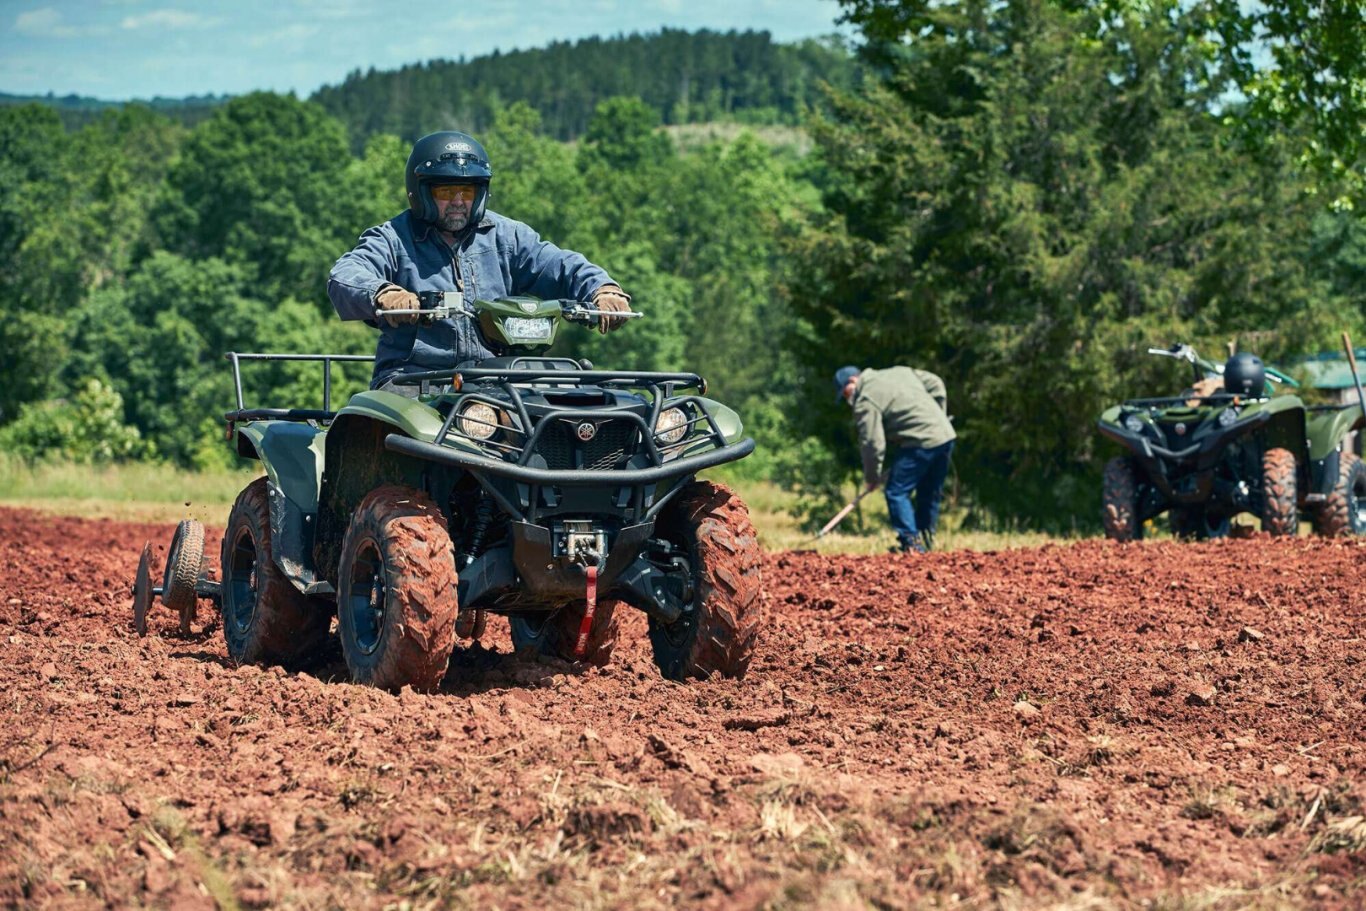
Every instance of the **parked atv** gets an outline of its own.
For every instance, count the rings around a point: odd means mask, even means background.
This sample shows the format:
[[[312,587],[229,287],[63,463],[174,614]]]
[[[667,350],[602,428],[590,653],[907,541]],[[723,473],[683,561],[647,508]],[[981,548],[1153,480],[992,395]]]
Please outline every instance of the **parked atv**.
[[[1272,382],[1295,387],[1294,379],[1262,365],[1254,355],[1237,354],[1223,366],[1199,357],[1189,345],[1180,344],[1168,349],[1149,349],[1149,353],[1189,362],[1195,385],[1178,397],[1134,399],[1106,410],[1099,420],[1099,432],[1124,446],[1129,454],[1111,459],[1104,468],[1103,521],[1106,536],[1119,542],[1142,538],[1145,522],[1167,511],[1173,532],[1182,537],[1205,539],[1227,536],[1232,518],[1243,511],[1258,515],[1263,530],[1275,535],[1295,535],[1302,515],[1308,518],[1319,535],[1366,534],[1366,465],[1342,443],[1347,435],[1366,424],[1358,405],[1306,406],[1297,394],[1273,395]]]
[[[471,313],[456,294],[422,294],[420,318],[475,319],[497,357],[404,376],[417,397],[376,390],[361,392],[336,412],[330,409],[331,363],[365,358],[330,355],[230,354],[238,408],[225,416],[240,455],[261,459],[267,474],[242,490],[229,516],[222,546],[221,610],[228,652],[235,661],[298,664],[318,655],[335,614],[344,658],[354,681],[387,688],[435,689],[442,679],[457,638],[481,636],[487,613],[507,615],[518,650],[605,664],[616,641],[620,605],[645,612],[655,662],[668,679],[746,673],[760,620],[760,552],[745,504],[724,486],[694,479],[700,470],[744,458],[755,448],[734,411],[706,396],[706,382],[694,373],[595,370],[585,361],[543,355],[564,321],[593,325],[602,313],[581,302],[518,298],[476,302]],[[325,374],[322,410],[248,408],[243,405],[241,365],[244,361],[317,360]],[[191,590],[212,596],[215,585],[202,583]],[[168,570],[168,581],[199,570]]]

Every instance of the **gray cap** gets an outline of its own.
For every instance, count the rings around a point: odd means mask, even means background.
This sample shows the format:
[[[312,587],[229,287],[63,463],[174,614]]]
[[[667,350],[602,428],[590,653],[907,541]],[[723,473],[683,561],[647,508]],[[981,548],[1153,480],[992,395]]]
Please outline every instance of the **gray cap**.
[[[837,394],[836,399],[836,403],[842,399],[844,389],[850,379],[860,374],[860,368],[853,366],[845,366],[838,369],[834,375],[834,382]]]

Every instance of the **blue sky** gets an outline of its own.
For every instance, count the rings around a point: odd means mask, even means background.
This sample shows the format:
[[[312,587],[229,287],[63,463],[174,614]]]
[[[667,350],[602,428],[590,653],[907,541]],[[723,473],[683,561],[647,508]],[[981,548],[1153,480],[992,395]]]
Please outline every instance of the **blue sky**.
[[[111,100],[213,94],[238,94],[254,90],[293,91],[304,97],[323,85],[339,83],[353,68],[390,69],[435,58],[469,57],[596,35],[652,31],[662,27],[767,30],[780,42],[834,33],[840,8],[836,0],[502,0],[415,3],[408,0],[240,0],[233,2],[167,0],[0,0],[0,92],[15,94],[76,94]]]

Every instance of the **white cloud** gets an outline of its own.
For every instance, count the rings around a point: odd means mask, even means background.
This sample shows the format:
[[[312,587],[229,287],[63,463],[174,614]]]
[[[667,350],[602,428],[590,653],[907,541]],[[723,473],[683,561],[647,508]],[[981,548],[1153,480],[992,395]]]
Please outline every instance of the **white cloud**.
[[[75,38],[102,34],[104,30],[96,26],[74,26],[63,23],[62,15],[58,10],[50,8],[41,8],[21,13],[15,19],[16,33],[39,38]]]
[[[264,47],[272,45],[281,45],[290,46],[310,40],[320,32],[320,26],[309,23],[296,23],[270,32],[256,34],[249,38],[247,44],[252,47]]]
[[[218,17],[208,17],[195,13],[174,9],[159,9],[144,14],[124,17],[120,26],[126,30],[137,30],[146,28],[163,29],[200,29],[213,27],[223,24],[224,20]]]

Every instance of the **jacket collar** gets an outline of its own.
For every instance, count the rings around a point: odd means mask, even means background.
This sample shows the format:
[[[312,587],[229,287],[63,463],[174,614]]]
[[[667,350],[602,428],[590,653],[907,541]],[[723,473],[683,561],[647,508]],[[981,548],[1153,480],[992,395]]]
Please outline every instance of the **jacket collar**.
[[[444,244],[444,240],[433,224],[413,218],[419,226],[414,238],[421,243],[429,239],[434,239]],[[487,213],[475,227],[475,232],[486,233],[494,228],[494,223]],[[470,234],[468,226],[457,237],[455,247],[460,246]]]

